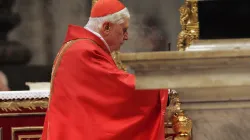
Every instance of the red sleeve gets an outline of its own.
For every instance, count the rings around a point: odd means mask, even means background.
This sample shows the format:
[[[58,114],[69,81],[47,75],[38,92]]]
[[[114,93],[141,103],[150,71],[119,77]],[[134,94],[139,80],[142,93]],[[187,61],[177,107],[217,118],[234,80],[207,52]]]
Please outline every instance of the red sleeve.
[[[111,56],[105,52],[100,49],[88,49],[84,51],[83,50],[81,59],[82,63],[86,66],[86,69],[85,69],[87,73],[93,74],[97,77],[105,77],[107,81],[106,82],[114,83],[115,84],[129,88],[134,89],[135,87],[135,79],[134,75],[128,73],[123,71],[123,70],[118,69],[113,60]]]
[[[91,46],[90,48],[83,51],[81,56],[81,60],[84,65],[85,63],[87,73],[93,74],[97,77],[99,76],[106,77],[108,82],[123,86],[131,89],[135,90],[135,76],[117,68],[117,67],[114,62],[114,61],[110,55],[105,52],[100,49],[102,48],[95,49],[91,49]],[[166,89],[162,89],[161,91],[167,94],[168,92],[168,90]],[[89,45],[94,45],[89,42],[88,41]],[[96,48],[96,46],[93,46],[93,48]]]
[[[156,91],[156,92],[160,93],[160,97],[162,106],[162,111],[163,109],[165,113],[165,108],[167,104],[168,98],[168,89],[154,90],[135,90],[135,76],[117,68],[112,58],[104,52],[100,50],[87,50],[82,53],[82,62],[86,64],[88,68],[88,73],[95,73],[96,78],[97,77],[101,77],[105,78],[102,83],[110,83],[104,86],[111,86],[108,88],[112,89],[117,87],[117,91],[126,90],[126,94],[137,93],[141,95],[139,96],[147,96],[147,93],[152,93],[152,91]],[[90,60],[86,62],[86,58]]]

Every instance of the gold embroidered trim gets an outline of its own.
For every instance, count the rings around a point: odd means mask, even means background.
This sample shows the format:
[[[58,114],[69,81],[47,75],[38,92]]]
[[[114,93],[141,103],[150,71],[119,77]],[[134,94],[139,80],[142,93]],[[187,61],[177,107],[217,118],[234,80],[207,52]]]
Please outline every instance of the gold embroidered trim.
[[[82,39],[78,39],[67,42],[61,49],[57,55],[55,59],[54,64],[52,69],[51,78],[50,89],[49,102],[50,104],[50,99],[53,92],[53,84],[56,73],[57,70],[59,66],[63,55],[69,47],[71,47],[73,43],[74,43],[79,40],[88,40],[97,45],[99,45],[96,42],[90,39],[84,38],[80,38]]]

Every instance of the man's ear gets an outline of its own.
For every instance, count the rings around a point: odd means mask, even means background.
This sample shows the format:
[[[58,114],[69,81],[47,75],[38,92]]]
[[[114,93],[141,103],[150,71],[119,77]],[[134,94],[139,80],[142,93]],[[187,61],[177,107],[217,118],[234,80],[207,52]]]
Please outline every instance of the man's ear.
[[[111,23],[107,22],[105,22],[102,26],[103,33],[106,35],[108,35],[111,29]]]

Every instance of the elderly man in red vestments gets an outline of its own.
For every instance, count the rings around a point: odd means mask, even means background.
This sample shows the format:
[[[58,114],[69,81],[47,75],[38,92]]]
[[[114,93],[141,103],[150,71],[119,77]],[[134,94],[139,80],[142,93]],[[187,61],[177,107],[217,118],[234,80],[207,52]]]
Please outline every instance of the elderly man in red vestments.
[[[135,76],[118,69],[114,61],[111,56],[111,52],[119,49],[122,44],[128,39],[128,31],[130,15],[127,9],[122,3],[117,0],[99,0],[92,9],[90,18],[86,26],[82,27],[73,25],[69,25],[68,31],[64,43],[55,60],[52,73],[51,86],[51,94],[43,131],[42,140],[164,140],[164,116],[167,102],[168,90],[135,90]]]

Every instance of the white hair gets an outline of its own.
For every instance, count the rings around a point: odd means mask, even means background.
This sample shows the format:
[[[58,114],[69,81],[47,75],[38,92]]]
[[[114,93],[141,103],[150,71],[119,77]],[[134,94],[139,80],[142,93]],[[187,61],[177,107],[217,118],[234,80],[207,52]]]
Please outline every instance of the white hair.
[[[124,22],[126,18],[130,18],[130,16],[129,12],[127,8],[124,8],[124,9],[120,11],[113,14],[110,14],[106,16],[102,17],[92,18],[90,17],[88,22],[85,27],[86,27],[96,32],[100,32],[99,31],[102,27],[102,25],[106,22],[110,22],[114,24],[120,24],[124,23]]]
[[[1,82],[5,85],[3,86],[8,86],[8,80],[6,75],[1,71],[0,72],[0,78]]]

